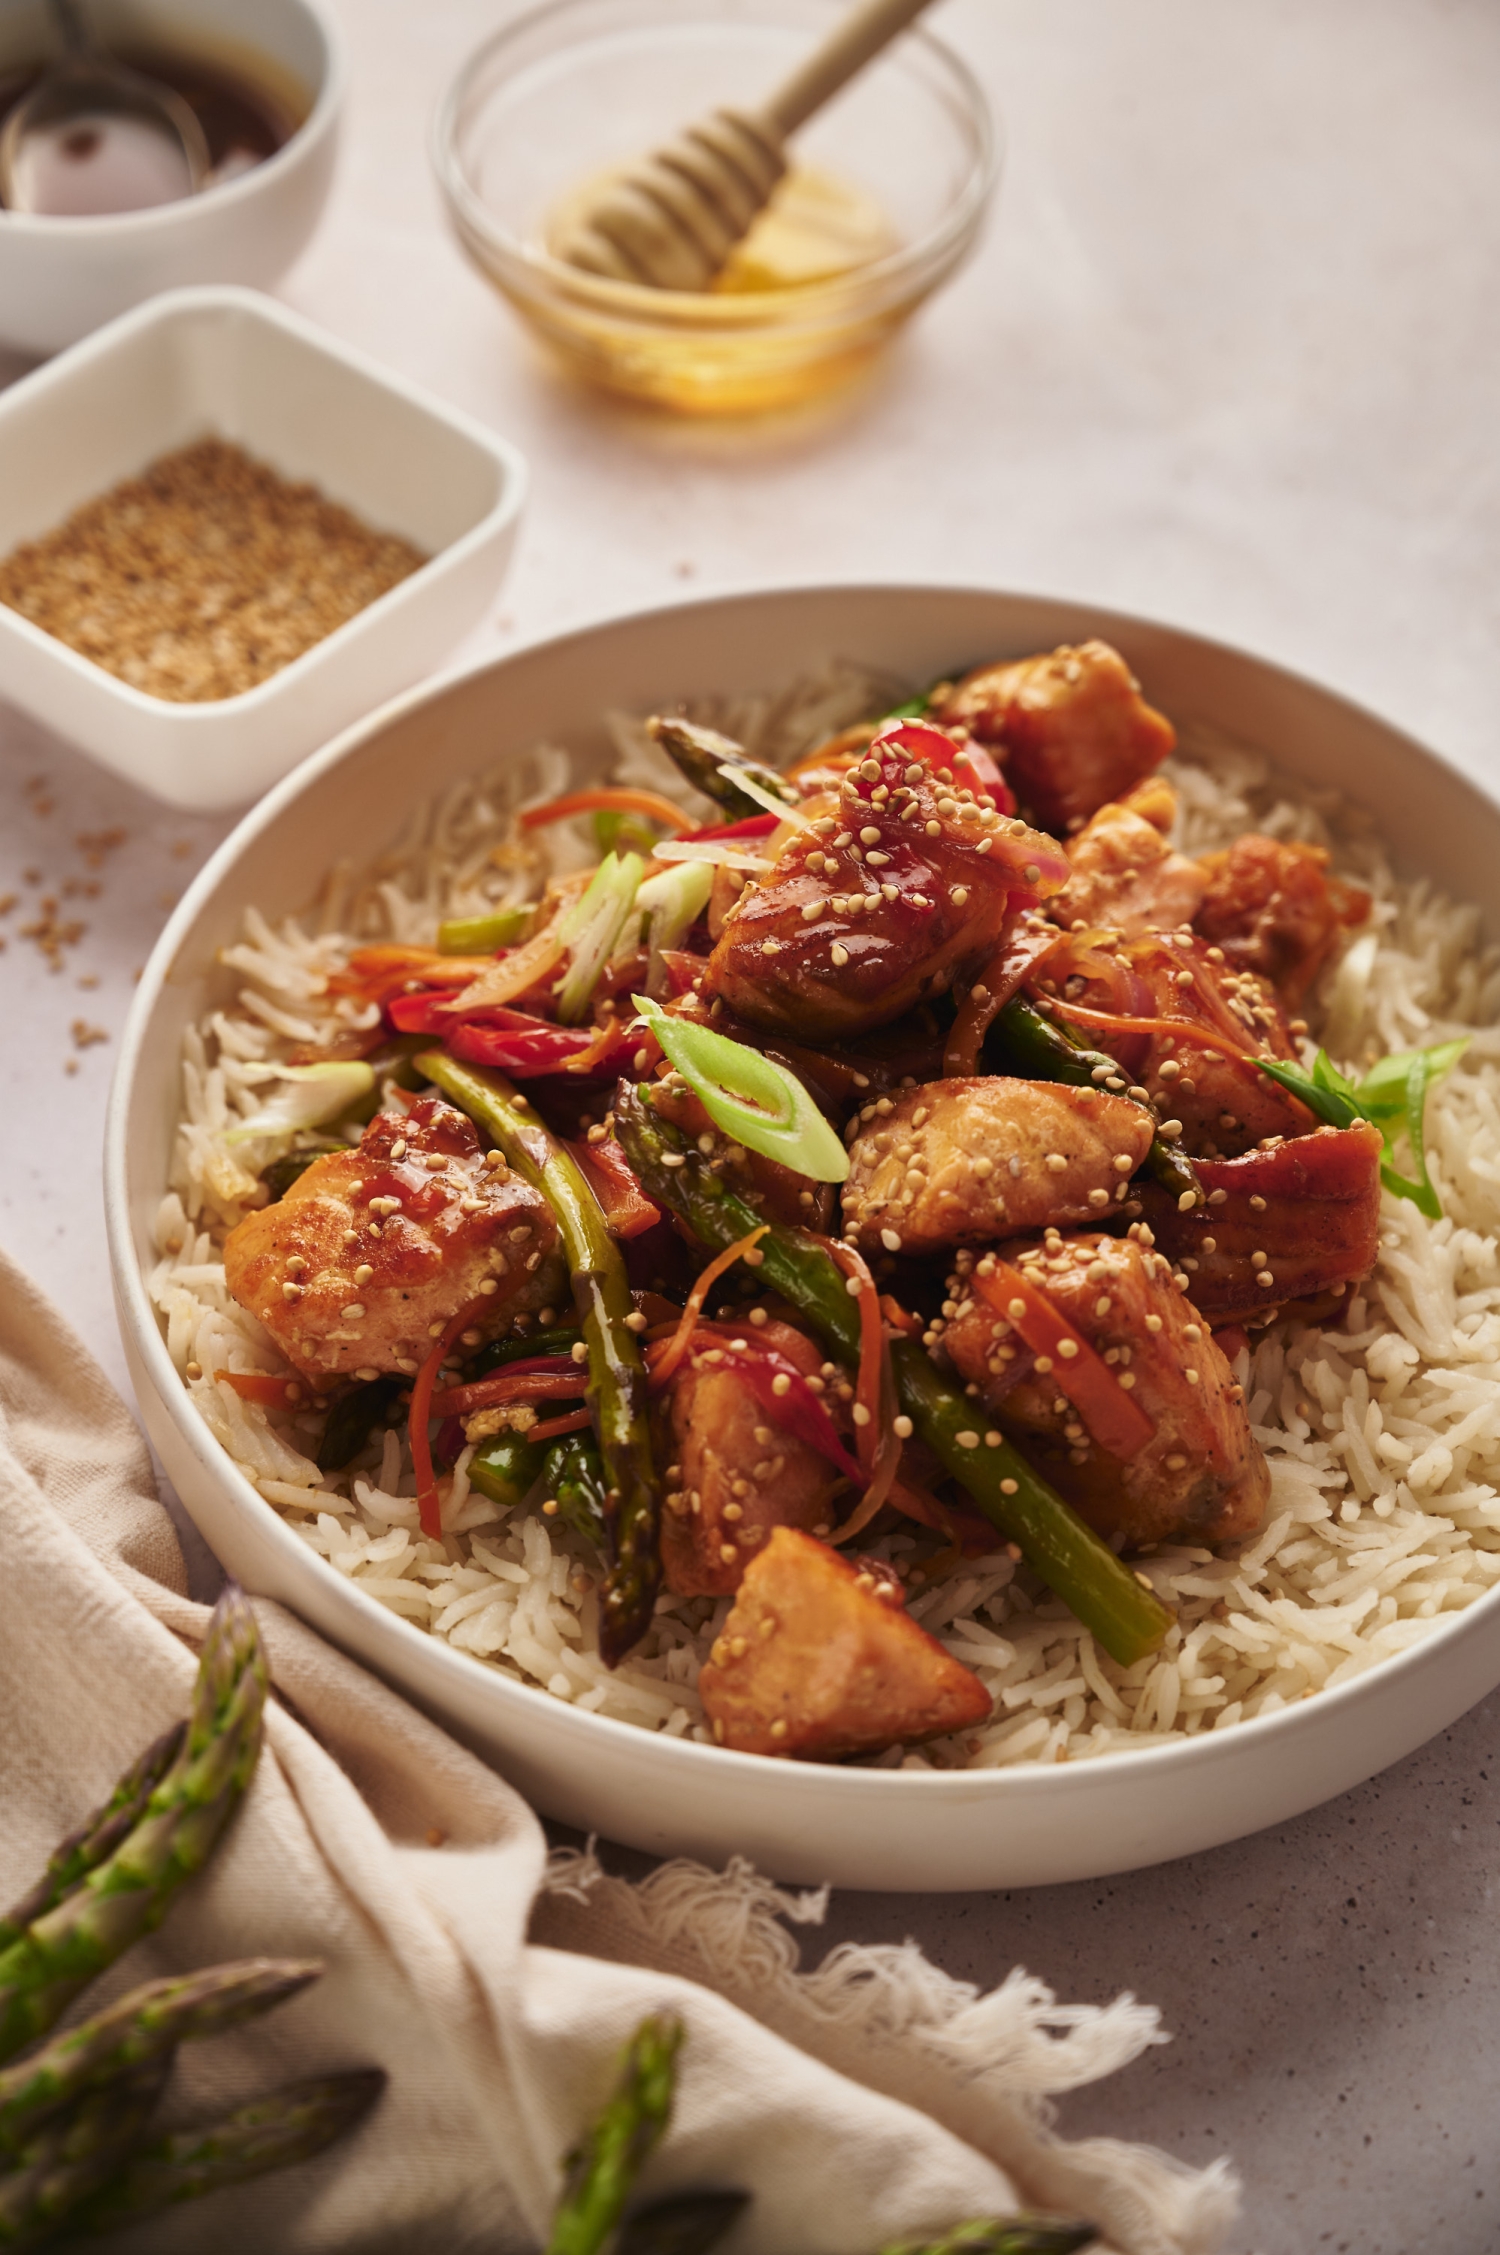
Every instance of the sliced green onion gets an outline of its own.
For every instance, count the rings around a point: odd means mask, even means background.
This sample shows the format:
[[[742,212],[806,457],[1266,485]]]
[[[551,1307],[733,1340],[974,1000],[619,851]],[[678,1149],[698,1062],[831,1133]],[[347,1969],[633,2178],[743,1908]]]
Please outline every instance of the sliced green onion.
[[[519,941],[527,935],[535,914],[535,904],[523,904],[475,917],[446,920],[439,926],[437,943],[440,954],[460,956],[484,954]]]
[[[301,1066],[282,1066],[275,1069],[282,1086],[261,1109],[225,1134],[224,1141],[230,1144],[318,1127],[341,1118],[375,1089],[375,1076],[370,1064],[361,1060],[333,1060]]]
[[[709,1029],[668,1015],[653,1000],[637,994],[633,1003],[671,1062],[721,1129],[748,1147],[815,1181],[842,1182],[847,1176],[850,1164],[844,1147],[796,1075],[759,1052]]]
[[[1303,1101],[1323,1123],[1344,1129],[1362,1119],[1374,1125],[1381,1135],[1386,1154],[1381,1167],[1382,1182],[1395,1195],[1411,1200],[1430,1219],[1441,1219],[1442,1207],[1430,1178],[1425,1155],[1425,1103],[1429,1087],[1455,1064],[1468,1045],[1467,1037],[1425,1049],[1393,1054],[1380,1061],[1359,1084],[1352,1083],[1332,1062],[1324,1048],[1318,1051],[1310,1075],[1279,1061],[1256,1059],[1261,1070]],[[1396,1135],[1404,1129],[1418,1170],[1411,1179],[1400,1174],[1390,1161]]]
[[[675,947],[702,913],[712,892],[714,866],[700,861],[688,861],[666,867],[639,887],[634,906],[646,917],[646,942],[648,950],[647,990],[653,995],[660,995],[667,981],[662,951]]]
[[[797,827],[809,827],[811,818],[805,815],[786,798],[775,794],[764,786],[750,770],[732,762],[720,762],[717,771],[721,778],[768,810]]]
[[[579,1023],[584,1015],[600,974],[612,955],[632,909],[645,869],[641,857],[633,853],[620,857],[612,852],[601,862],[591,882],[564,921],[560,931],[571,952],[570,965],[558,996],[558,1019],[564,1025]]]

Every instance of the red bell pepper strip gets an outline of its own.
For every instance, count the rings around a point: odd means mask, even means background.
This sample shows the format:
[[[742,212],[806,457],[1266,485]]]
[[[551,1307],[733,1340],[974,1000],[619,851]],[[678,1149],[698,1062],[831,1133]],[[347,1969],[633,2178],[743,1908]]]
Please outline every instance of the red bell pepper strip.
[[[488,1408],[582,1396],[589,1380],[586,1366],[575,1364],[570,1357],[533,1358],[513,1364],[494,1374],[433,1395],[429,1413],[435,1417],[467,1416]]]
[[[661,1211],[645,1195],[620,1145],[607,1139],[599,1143],[570,1142],[567,1146],[600,1202],[611,1235],[625,1241],[640,1236],[661,1221]]]
[[[571,1060],[590,1045],[594,1035],[581,1029],[548,1026],[537,1020],[535,1031],[522,1031],[465,1021],[453,1026],[444,1042],[452,1056],[470,1063],[490,1067],[516,1079],[529,1079],[563,1071]]]
[[[731,823],[714,825],[683,833],[683,842],[716,842],[729,839],[768,836],[779,826],[783,818],[769,811]]]

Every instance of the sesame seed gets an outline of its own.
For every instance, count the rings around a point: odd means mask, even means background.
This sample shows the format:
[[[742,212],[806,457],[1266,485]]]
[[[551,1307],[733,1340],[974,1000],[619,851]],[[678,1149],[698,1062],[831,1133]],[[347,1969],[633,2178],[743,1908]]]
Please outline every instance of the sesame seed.
[[[1112,1162],[1113,1167],[1116,1172],[1127,1177],[1133,1170],[1134,1163],[1129,1154],[1122,1153],[1116,1155]]]
[[[787,1722],[779,1719],[770,1725],[770,1736],[777,1740],[783,1739],[787,1734],[788,1728]]]
[[[801,913],[803,920],[809,922],[814,922],[822,915],[826,902],[821,898],[804,904]]]
[[[393,1161],[399,1161],[406,1156],[408,1147],[406,1139],[398,1137],[392,1144],[390,1156]]]
[[[1264,1197],[1253,1193],[1248,1201],[1253,1211],[1265,1211],[1267,1202]]]
[[[1179,1196],[1177,1203],[1179,1212],[1186,1212],[1191,1211],[1197,1201],[1198,1194],[1191,1190],[1185,1190]]]
[[[1071,1339],[1065,1338],[1058,1342],[1058,1354],[1066,1360],[1075,1359],[1079,1352],[1078,1343]]]
[[[1128,1371],[1124,1371],[1119,1374],[1118,1383],[1122,1389],[1128,1391],[1134,1388],[1136,1384],[1136,1379],[1134,1374]]]
[[[1063,1155],[1055,1152],[1046,1154],[1044,1158],[1044,1165],[1049,1171],[1059,1174],[1066,1171],[1067,1161]]]
[[[285,1282],[282,1286],[282,1293],[285,1300],[294,1302],[302,1297],[304,1288],[294,1282]]]
[[[956,1442],[961,1447],[967,1449],[974,1449],[980,1446],[980,1437],[978,1433],[970,1430],[962,1430],[955,1435]]]
[[[847,965],[849,958],[848,952],[842,945],[835,943],[831,950],[831,960],[835,967],[841,968]]]
[[[900,1233],[894,1229],[888,1227],[883,1229],[880,1234],[880,1241],[885,1250],[892,1253],[900,1252],[903,1242]]]
[[[1008,1477],[1002,1479],[999,1485],[1002,1493],[1008,1495],[1015,1495],[1018,1491],[1018,1482],[1013,1478]],[[1013,1554],[1019,1557],[1019,1551]]]
[[[1088,1193],[1088,1203],[1096,1208],[1106,1208],[1110,1202],[1110,1195],[1107,1189],[1095,1188]]]
[[[1268,1268],[1258,1272],[1255,1280],[1257,1285],[1263,1287],[1273,1287],[1275,1280],[1273,1275]]]
[[[958,886],[951,889],[950,894],[950,899],[954,905],[962,907],[967,901],[969,897],[968,887]]]
[[[363,1320],[365,1313],[364,1305],[358,1303],[352,1303],[341,1309],[341,1315],[343,1319],[351,1321]]]
[[[367,1263],[361,1263],[354,1272],[354,1282],[358,1285],[362,1285],[370,1279],[374,1272],[372,1266]]]

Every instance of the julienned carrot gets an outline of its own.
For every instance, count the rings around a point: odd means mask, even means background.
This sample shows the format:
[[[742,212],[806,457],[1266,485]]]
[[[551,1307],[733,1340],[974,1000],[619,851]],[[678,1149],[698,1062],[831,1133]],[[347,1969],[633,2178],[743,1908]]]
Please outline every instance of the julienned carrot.
[[[749,1256],[769,1228],[768,1224],[755,1229],[725,1248],[712,1259],[696,1280],[675,1331],[659,1355],[654,1349],[649,1356],[650,1384],[653,1392],[659,1391],[670,1381],[687,1352],[713,1284],[739,1259]]]
[[[568,794],[522,813],[519,818],[519,828],[528,830],[587,813],[596,812],[637,813],[665,828],[674,836],[694,829],[693,819],[663,796],[647,790],[621,787],[598,787]]]
[[[467,1416],[486,1409],[517,1403],[532,1403],[583,1396],[588,1382],[588,1370],[566,1358],[552,1358],[549,1369],[518,1367],[434,1394],[428,1409],[430,1417]]]
[[[1143,1033],[1170,1036],[1187,1043],[1212,1048],[1242,1064],[1254,1065],[1254,1052],[1225,1035],[1194,1020],[1125,1016],[1093,1009],[1062,998],[1047,998],[1058,1013],[1087,1026],[1107,1031],[1131,1034]]]
[[[486,1298],[476,1298],[450,1320],[426,1357],[413,1385],[408,1423],[413,1468],[417,1476],[419,1517],[423,1533],[435,1539],[442,1539],[441,1512],[430,1448],[428,1429],[436,1380],[442,1362],[461,1333],[489,1304]]]
[[[856,1288],[861,1340],[854,1408],[857,1453],[866,1484],[860,1503],[829,1539],[835,1547],[847,1541],[871,1521],[889,1497],[901,1456],[901,1441],[894,1429],[895,1401],[880,1296],[868,1266],[853,1246],[824,1240],[836,1264]]]
[[[1156,1431],[1150,1419],[1120,1383],[1119,1377],[1049,1298],[1009,1264],[996,1260],[992,1270],[982,1263],[973,1273],[974,1288],[995,1312],[1009,1321],[1028,1348],[1052,1361],[1050,1377],[1076,1409],[1096,1444],[1116,1457],[1129,1458],[1149,1443]]]
[[[219,1369],[214,1372],[215,1381],[227,1382],[240,1398],[267,1407],[287,1410],[306,1400],[306,1390],[297,1379],[263,1373],[242,1373]]]

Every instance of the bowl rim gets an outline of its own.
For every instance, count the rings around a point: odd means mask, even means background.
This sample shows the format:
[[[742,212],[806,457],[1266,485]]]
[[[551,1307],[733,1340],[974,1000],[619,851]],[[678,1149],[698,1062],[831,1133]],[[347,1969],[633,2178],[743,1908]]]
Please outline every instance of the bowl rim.
[[[432,422],[455,432],[490,457],[501,474],[496,500],[480,519],[412,572],[259,683],[226,699],[181,702],[153,696],[114,674],[22,615],[0,604],[0,639],[16,638],[52,665],[130,710],[187,731],[211,728],[221,720],[252,714],[291,695],[372,625],[380,626],[405,599],[422,592],[515,524],[525,506],[530,476],[525,456],[510,442],[468,414],[270,296],[241,284],[188,285],[162,292],[133,307],[43,363],[0,394],[0,446],[8,418],[79,367],[103,359],[142,332],[218,310],[230,311],[290,337],[336,366],[374,383]]]
[[[138,210],[98,214],[43,214],[0,208],[0,235],[33,236],[40,242],[85,242],[97,234],[105,243],[135,231],[144,236],[188,228],[204,210],[223,210],[251,200],[303,162],[330,134],[345,103],[349,74],[348,46],[337,18],[323,0],[289,0],[313,25],[323,46],[322,68],[308,113],[273,154],[236,177],[175,201]]]
[[[654,1746],[687,1786],[707,1760],[722,1780],[733,1763],[748,1784],[776,1766],[789,1780],[789,1788],[857,1799],[880,1778],[890,1792],[964,1803],[985,1796],[1076,1793],[1081,1777],[1101,1771],[1133,1781],[1192,1772],[1239,1749],[1308,1737],[1379,1685],[1417,1676],[1500,1609],[1500,1582],[1407,1647],[1327,1691],[1225,1729],[1066,1763],[939,1771],[786,1761],[677,1737],[575,1706],[435,1638],[369,1597],[307,1546],[248,1480],[197,1412],[170,1359],[133,1242],[128,1186],[128,1126],[137,1073],[155,1005],[172,976],[179,949],[248,844],[282,819],[303,791],[361,751],[393,722],[438,701],[468,681],[539,653],[583,645],[601,631],[768,599],[916,595],[1083,608],[1104,637],[1119,629],[1165,634],[1208,655],[1254,665],[1374,726],[1417,758],[1446,772],[1493,817],[1500,804],[1473,776],[1372,709],[1300,671],[1213,636],[1090,600],[992,586],[895,579],[744,584],[659,604],[607,611],[559,633],[536,635],[506,651],[456,666],[398,696],[347,729],[276,784],[222,841],[188,888],[151,952],[122,1032],[107,1105],[103,1172],[106,1231],[120,1323],[184,1442],[220,1481],[240,1513],[259,1514],[280,1557],[304,1573],[309,1560],[380,1641],[421,1656],[434,1675],[474,1691],[481,1680],[494,1685],[502,1704],[522,1697],[521,1718],[545,1712],[555,1730],[579,1715],[602,1756]]]
[[[498,49],[585,0],[543,0],[487,37],[467,55],[433,110],[428,151],[439,185],[460,228],[486,247],[518,285],[529,281],[532,295],[562,295],[612,315],[699,329],[765,327],[803,311],[820,313],[849,301],[899,293],[899,289],[951,264],[978,230],[994,192],[1005,154],[1004,129],[969,63],[925,24],[912,24],[901,37],[916,42],[936,59],[959,93],[974,142],[973,159],[959,191],[932,228],[916,240],[844,274],[786,288],[737,294],[656,289],[591,274],[524,242],[498,224],[465,170],[459,147],[459,113],[475,79]]]

